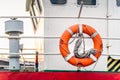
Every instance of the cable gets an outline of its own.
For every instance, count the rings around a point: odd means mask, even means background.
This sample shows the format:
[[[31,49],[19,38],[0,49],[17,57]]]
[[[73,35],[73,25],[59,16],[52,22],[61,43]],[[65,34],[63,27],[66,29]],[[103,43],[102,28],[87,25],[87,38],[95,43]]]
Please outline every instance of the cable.
[[[83,36],[83,49],[84,51],[83,50],[84,54],[86,49],[85,48],[85,43],[84,34]]]
[[[79,12],[78,17],[79,19],[82,11],[83,5],[83,0],[81,2],[81,6]]]
[[[67,43],[69,44],[73,43],[73,42],[77,37],[77,33],[76,35],[71,42]]]

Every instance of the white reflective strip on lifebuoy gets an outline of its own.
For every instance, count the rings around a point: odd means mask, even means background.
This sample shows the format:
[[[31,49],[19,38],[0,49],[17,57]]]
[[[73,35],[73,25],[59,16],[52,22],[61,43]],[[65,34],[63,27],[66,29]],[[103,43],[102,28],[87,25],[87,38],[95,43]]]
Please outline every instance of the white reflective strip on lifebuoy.
[[[67,61],[72,57],[75,55],[71,53],[70,53],[65,57],[63,58]]]
[[[67,30],[71,35],[72,36],[74,34],[71,29],[68,28]]]
[[[97,58],[92,54],[90,54],[90,58],[95,62],[97,61]]]
[[[98,34],[97,30],[95,33],[94,33],[89,37],[93,38]]]
[[[79,24],[79,33],[82,34],[83,33],[82,30],[82,26],[83,25]]]

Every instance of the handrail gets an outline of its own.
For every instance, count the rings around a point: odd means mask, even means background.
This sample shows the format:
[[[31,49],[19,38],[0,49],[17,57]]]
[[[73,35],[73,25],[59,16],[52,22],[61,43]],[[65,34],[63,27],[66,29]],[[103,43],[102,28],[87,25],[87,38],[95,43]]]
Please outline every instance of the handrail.
[[[54,36],[56,37],[48,36],[43,37],[41,36],[0,36],[0,38],[34,38],[47,39],[60,39],[60,37]],[[120,37],[109,37],[111,38],[106,37],[102,37],[101,39],[108,40],[120,40]],[[89,37],[82,37],[86,39],[92,39]],[[74,38],[73,36],[72,38]]]
[[[62,55],[59,53],[40,53],[37,55],[52,55],[56,56],[57,55]],[[24,53],[20,54],[18,53],[14,53],[12,54],[11,52],[10,54],[14,55],[18,55],[16,54],[23,55],[35,55],[35,53]],[[100,55],[105,56],[120,56],[120,54],[103,54],[103,53]],[[0,55],[9,55],[9,54],[9,53],[0,53]]]
[[[47,37],[37,36],[0,36],[0,38],[34,38],[47,39],[60,39],[60,37],[54,37],[48,36],[50,37],[45,36]],[[110,37],[112,38],[102,37],[102,39],[109,40],[107,39],[112,40],[120,40],[119,36],[118,38],[116,37],[117,38],[112,37],[114,38]],[[54,53],[48,53],[50,54],[46,53],[45,54],[43,53],[39,53],[39,55],[60,55],[60,53],[55,54],[57,53],[52,54]],[[118,55],[112,54],[102,54],[102,56],[120,56],[118,53]],[[22,55],[35,55],[35,53],[22,53]],[[33,51],[37,49],[31,49],[33,48],[29,49],[31,48],[25,48],[22,50],[33,50]],[[9,55],[9,53],[0,53],[0,55]],[[10,50],[7,48],[0,48],[0,50]],[[83,38],[90,39],[90,37],[89,37],[85,37]],[[20,53],[19,55],[21,55]],[[73,36],[73,38],[74,38],[74,37]]]
[[[108,19],[105,17],[80,17],[80,18],[72,16],[63,16],[59,17],[55,16],[44,16],[46,17],[42,16],[0,16],[0,18],[47,18],[51,19],[49,18],[54,19],[58,19],[56,18],[61,19],[94,19],[107,20],[120,20],[120,18],[108,18]]]

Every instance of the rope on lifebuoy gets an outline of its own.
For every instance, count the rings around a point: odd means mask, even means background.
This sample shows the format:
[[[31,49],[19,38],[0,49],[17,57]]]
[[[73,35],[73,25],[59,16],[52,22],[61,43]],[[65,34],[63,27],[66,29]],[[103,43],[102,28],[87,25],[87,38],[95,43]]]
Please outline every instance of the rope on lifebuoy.
[[[100,57],[102,50],[103,46],[102,48],[102,40],[100,36],[96,30],[90,26],[83,24],[81,25],[77,24],[75,25],[74,25],[70,27],[66,30],[65,30],[60,39],[60,44],[59,48],[62,55],[66,61],[75,66],[77,65],[86,66],[87,66],[95,62]],[[92,49],[85,51],[84,49],[83,53],[79,54],[79,50],[78,50],[81,45],[82,41],[85,41],[81,39],[83,38],[83,33],[89,35],[90,37],[91,38],[92,38],[94,44],[94,48],[90,48]],[[74,53],[71,53],[69,50],[68,45],[70,44],[68,44],[70,39],[74,34],[78,34],[78,40],[76,42],[74,49]],[[73,41],[75,40],[74,38]]]

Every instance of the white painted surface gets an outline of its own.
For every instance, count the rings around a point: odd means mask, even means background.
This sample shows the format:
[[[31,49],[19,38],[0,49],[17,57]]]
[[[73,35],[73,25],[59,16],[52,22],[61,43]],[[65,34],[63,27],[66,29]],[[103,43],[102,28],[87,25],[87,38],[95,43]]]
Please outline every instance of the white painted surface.
[[[67,18],[45,18],[44,21],[44,36],[51,37],[60,37],[64,31],[65,30],[70,26],[76,24],[86,24],[90,25],[97,30],[97,31],[101,36],[102,38],[109,37],[120,37],[119,33],[120,35],[119,29],[120,31],[119,24],[119,20],[108,20],[108,23],[107,23],[107,19],[77,19]],[[67,0],[67,3],[64,5],[55,5],[50,3],[50,0],[43,0],[44,10],[44,16],[47,17],[77,17],[78,15],[80,6],[78,5],[77,4],[77,0]],[[65,61],[61,55],[45,55],[44,57],[45,61],[44,65],[45,65],[44,69],[47,70],[74,70],[78,69],[74,66]],[[95,6],[83,6],[81,17],[101,18],[106,18],[107,14],[107,0],[97,0],[97,5]],[[44,42],[44,53],[47,54],[60,54],[59,47],[59,39],[45,39]],[[108,54],[109,51],[111,54],[118,53],[120,53],[119,46],[120,41],[115,41],[111,40],[110,39],[108,44],[106,39],[103,39],[103,53],[101,54]],[[102,71],[106,71],[107,69],[107,56],[101,56],[95,66],[95,64],[92,64],[92,65],[85,68],[82,68],[82,70],[87,70]],[[108,14],[109,18],[112,18],[119,19],[120,14],[120,7],[117,7],[115,3],[116,3],[116,0],[108,0]],[[93,45],[92,43],[91,45],[91,40],[88,40],[87,44],[86,45],[87,49],[90,49]],[[72,52],[74,44],[74,43],[69,46],[71,52]],[[108,45],[112,45],[113,46],[109,48],[109,50],[108,52],[106,47],[107,43]],[[108,28],[107,29],[107,24],[108,26]]]

